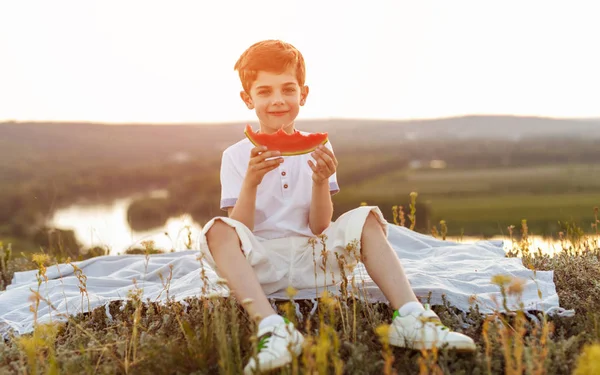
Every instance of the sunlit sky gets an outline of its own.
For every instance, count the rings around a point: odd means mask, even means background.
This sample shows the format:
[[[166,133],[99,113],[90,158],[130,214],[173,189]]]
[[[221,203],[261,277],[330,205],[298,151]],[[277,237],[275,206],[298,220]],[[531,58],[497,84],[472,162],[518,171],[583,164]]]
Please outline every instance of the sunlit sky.
[[[312,90],[299,118],[429,118],[471,114],[504,114],[561,117],[600,117],[600,4],[596,1],[480,1],[380,1],[350,0],[246,1],[33,1],[0,1],[0,120],[32,120],[157,123],[174,122],[221,122],[254,120],[254,115],[239,100],[241,85],[233,66],[240,54],[257,40],[275,38],[290,42],[300,49],[307,62],[307,83]]]

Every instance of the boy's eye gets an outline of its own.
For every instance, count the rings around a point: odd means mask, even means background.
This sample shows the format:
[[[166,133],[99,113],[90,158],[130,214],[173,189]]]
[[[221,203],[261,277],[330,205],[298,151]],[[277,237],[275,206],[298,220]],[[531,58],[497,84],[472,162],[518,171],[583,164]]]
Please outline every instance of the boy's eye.
[[[260,95],[263,95],[268,94],[268,91],[266,90],[261,90],[257,93]]]
[[[295,88],[287,88],[283,91],[290,92],[294,92],[296,91]]]

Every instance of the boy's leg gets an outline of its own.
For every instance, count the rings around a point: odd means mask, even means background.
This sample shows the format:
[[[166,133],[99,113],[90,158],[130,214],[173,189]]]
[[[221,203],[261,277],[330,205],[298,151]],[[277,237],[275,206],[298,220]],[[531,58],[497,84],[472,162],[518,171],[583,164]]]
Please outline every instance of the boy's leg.
[[[447,345],[451,348],[463,351],[475,351],[476,347],[474,341],[466,335],[451,331],[441,323],[438,316],[432,310],[424,308],[417,299],[411,287],[398,257],[387,239],[382,227],[374,213],[370,212],[365,222],[361,238],[361,259],[369,275],[378,286],[389,301],[395,311],[389,338],[392,345],[417,349],[430,349],[435,346],[440,347]]]
[[[296,330],[292,323],[288,322],[276,313],[270,304],[252,267],[242,252],[239,238],[235,229],[220,220],[216,220],[206,233],[206,240],[213,259],[218,268],[219,274],[227,280],[229,289],[240,302],[246,299],[252,299],[252,303],[243,306],[253,319],[258,314],[262,319],[259,325],[257,335],[259,339],[259,351],[256,357],[251,357],[244,369],[244,374],[252,374],[259,368],[263,370],[270,370],[284,366],[293,360],[292,356],[300,355],[304,339],[300,332]]]
[[[372,211],[368,216],[363,228],[363,232],[361,240],[361,260],[365,267],[369,275],[383,293],[390,303],[394,310],[398,310],[402,306],[409,302],[419,302],[410,284],[399,259],[386,237],[381,225]]]
[[[276,313],[269,302],[251,266],[245,257],[241,249],[239,238],[234,229],[220,220],[216,220],[210,229],[207,231],[206,236],[210,251],[221,276],[227,280],[228,286],[231,291],[240,302],[246,299],[252,299],[253,302],[249,304],[243,304],[246,310],[253,319],[258,314],[262,318],[272,315]]]

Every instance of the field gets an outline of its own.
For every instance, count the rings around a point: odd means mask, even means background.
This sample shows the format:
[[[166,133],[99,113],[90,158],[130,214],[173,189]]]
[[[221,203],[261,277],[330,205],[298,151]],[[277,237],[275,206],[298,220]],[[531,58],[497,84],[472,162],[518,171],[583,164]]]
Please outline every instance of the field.
[[[343,186],[337,200],[341,211],[362,201],[384,207],[402,203],[406,209],[408,196],[412,192],[418,192],[418,202],[424,205],[425,212],[420,223],[422,230],[428,232],[442,220],[446,221],[450,235],[467,234],[471,236],[484,237],[507,234],[507,227],[511,225],[519,226],[522,219],[527,219],[530,230],[535,234],[557,238],[567,223],[575,223],[588,231],[594,219],[594,207],[600,206],[600,165],[552,165],[546,166],[459,170],[455,169],[401,170],[378,175],[364,182]],[[384,212],[391,217],[392,212]]]
[[[542,165],[518,167],[467,169],[437,169],[415,170],[405,169],[384,174],[371,179],[361,184],[360,188],[378,195],[405,193],[412,191],[418,191],[423,195],[441,195],[470,196],[502,192],[506,193],[527,191],[533,194],[564,192],[600,191],[600,165],[595,164],[583,165],[567,164],[569,165]]]

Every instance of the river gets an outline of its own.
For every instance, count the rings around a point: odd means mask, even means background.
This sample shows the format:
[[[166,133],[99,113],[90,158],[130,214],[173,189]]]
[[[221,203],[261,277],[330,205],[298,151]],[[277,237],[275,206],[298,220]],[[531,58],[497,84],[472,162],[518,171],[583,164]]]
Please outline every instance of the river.
[[[142,247],[141,242],[150,240],[154,241],[155,247],[164,250],[185,250],[188,239],[188,234],[191,234],[191,245],[193,249],[198,249],[198,242],[201,226],[193,220],[189,214],[169,218],[164,226],[144,231],[133,231],[127,221],[127,209],[133,201],[144,194],[136,194],[102,203],[79,203],[57,210],[47,224],[62,229],[69,229],[73,230],[78,241],[86,248],[97,246],[108,248],[111,255],[122,254],[127,248]],[[530,239],[533,249],[541,248],[544,253],[553,254],[561,249],[561,245],[556,241],[533,235]],[[461,238],[447,238],[454,241],[468,243],[480,240],[475,237],[465,237]],[[155,197],[164,197],[167,193],[161,189],[145,194]],[[506,240],[505,249],[509,250],[512,246],[508,237],[499,236],[492,238]]]
[[[179,250],[185,249],[188,238],[188,233],[191,232],[192,241],[196,241],[201,230],[199,224],[193,221],[189,214],[169,218],[164,226],[142,231],[135,231],[131,229],[127,220],[127,211],[130,204],[136,199],[143,196],[160,197],[165,197],[167,192],[163,190],[158,190],[143,194],[136,194],[102,203],[78,203],[56,210],[48,223],[49,226],[73,230],[78,241],[86,248],[97,246],[108,248],[112,255],[123,253],[127,248],[142,247],[141,242],[153,240],[156,248],[168,251],[172,249]],[[197,248],[198,243],[192,242],[192,248]]]

